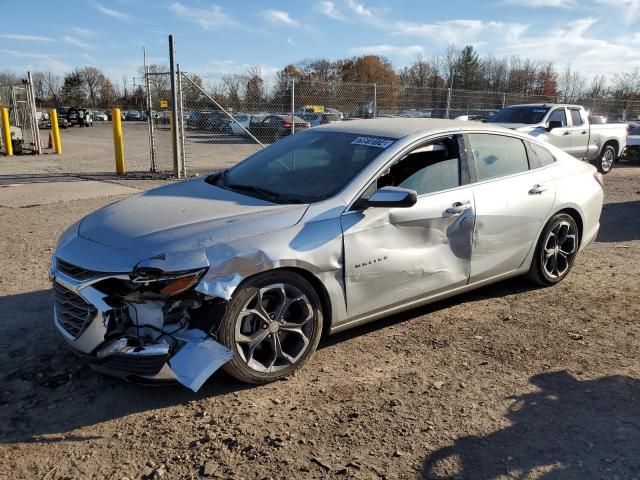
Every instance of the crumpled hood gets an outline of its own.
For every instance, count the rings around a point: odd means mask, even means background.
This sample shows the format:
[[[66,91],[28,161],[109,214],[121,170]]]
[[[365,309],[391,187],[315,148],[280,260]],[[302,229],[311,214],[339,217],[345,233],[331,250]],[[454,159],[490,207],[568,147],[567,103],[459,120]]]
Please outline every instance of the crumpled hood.
[[[87,216],[80,224],[78,234],[88,240],[120,249],[142,251],[149,256],[172,251],[188,251],[288,227],[298,223],[308,205],[281,205],[258,199],[220,188],[206,183],[204,177],[154,189],[109,205]]]

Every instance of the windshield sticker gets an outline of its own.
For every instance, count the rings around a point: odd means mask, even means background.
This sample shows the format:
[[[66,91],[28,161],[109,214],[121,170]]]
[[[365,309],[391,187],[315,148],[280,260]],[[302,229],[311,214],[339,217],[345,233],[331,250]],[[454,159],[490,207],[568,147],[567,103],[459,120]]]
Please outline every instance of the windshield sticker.
[[[350,143],[352,144],[357,145],[373,146],[374,147],[383,148],[383,149],[388,147],[394,143],[395,141],[382,138],[372,137],[358,137]]]

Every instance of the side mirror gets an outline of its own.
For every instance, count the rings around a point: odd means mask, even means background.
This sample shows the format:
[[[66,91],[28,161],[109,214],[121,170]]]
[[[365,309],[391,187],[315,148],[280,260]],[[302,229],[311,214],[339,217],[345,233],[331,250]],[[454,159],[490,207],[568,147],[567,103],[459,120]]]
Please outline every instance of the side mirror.
[[[387,186],[377,190],[367,199],[358,200],[355,205],[358,208],[376,207],[397,208],[405,208],[413,206],[417,201],[417,193],[416,191],[404,188]]]
[[[548,124],[547,130],[550,131],[557,128],[562,128],[563,126],[561,121],[550,121]]]

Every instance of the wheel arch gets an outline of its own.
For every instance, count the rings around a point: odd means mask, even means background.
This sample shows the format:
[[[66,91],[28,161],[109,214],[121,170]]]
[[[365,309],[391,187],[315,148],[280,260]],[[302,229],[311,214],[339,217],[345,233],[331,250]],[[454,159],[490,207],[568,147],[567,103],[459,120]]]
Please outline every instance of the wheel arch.
[[[583,238],[583,234],[584,222],[581,213],[576,209],[572,207],[564,207],[554,213],[550,218],[558,214],[564,213],[572,217],[576,223],[578,228],[579,242],[578,249],[582,243]]]
[[[602,156],[603,151],[606,147],[607,146],[612,146],[614,149],[616,159],[620,154],[620,145],[618,140],[616,139],[607,139],[603,144],[601,148],[600,153]]]

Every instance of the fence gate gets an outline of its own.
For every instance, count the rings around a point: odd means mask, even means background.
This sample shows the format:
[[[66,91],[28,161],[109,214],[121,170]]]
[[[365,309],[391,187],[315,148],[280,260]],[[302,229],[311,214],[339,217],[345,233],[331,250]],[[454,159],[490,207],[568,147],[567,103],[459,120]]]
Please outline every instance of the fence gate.
[[[0,107],[9,108],[9,121],[11,128],[12,138],[22,139],[22,143],[16,148],[14,148],[14,153],[23,153],[41,154],[41,147],[35,103],[31,82],[27,80],[20,85],[0,85]]]

